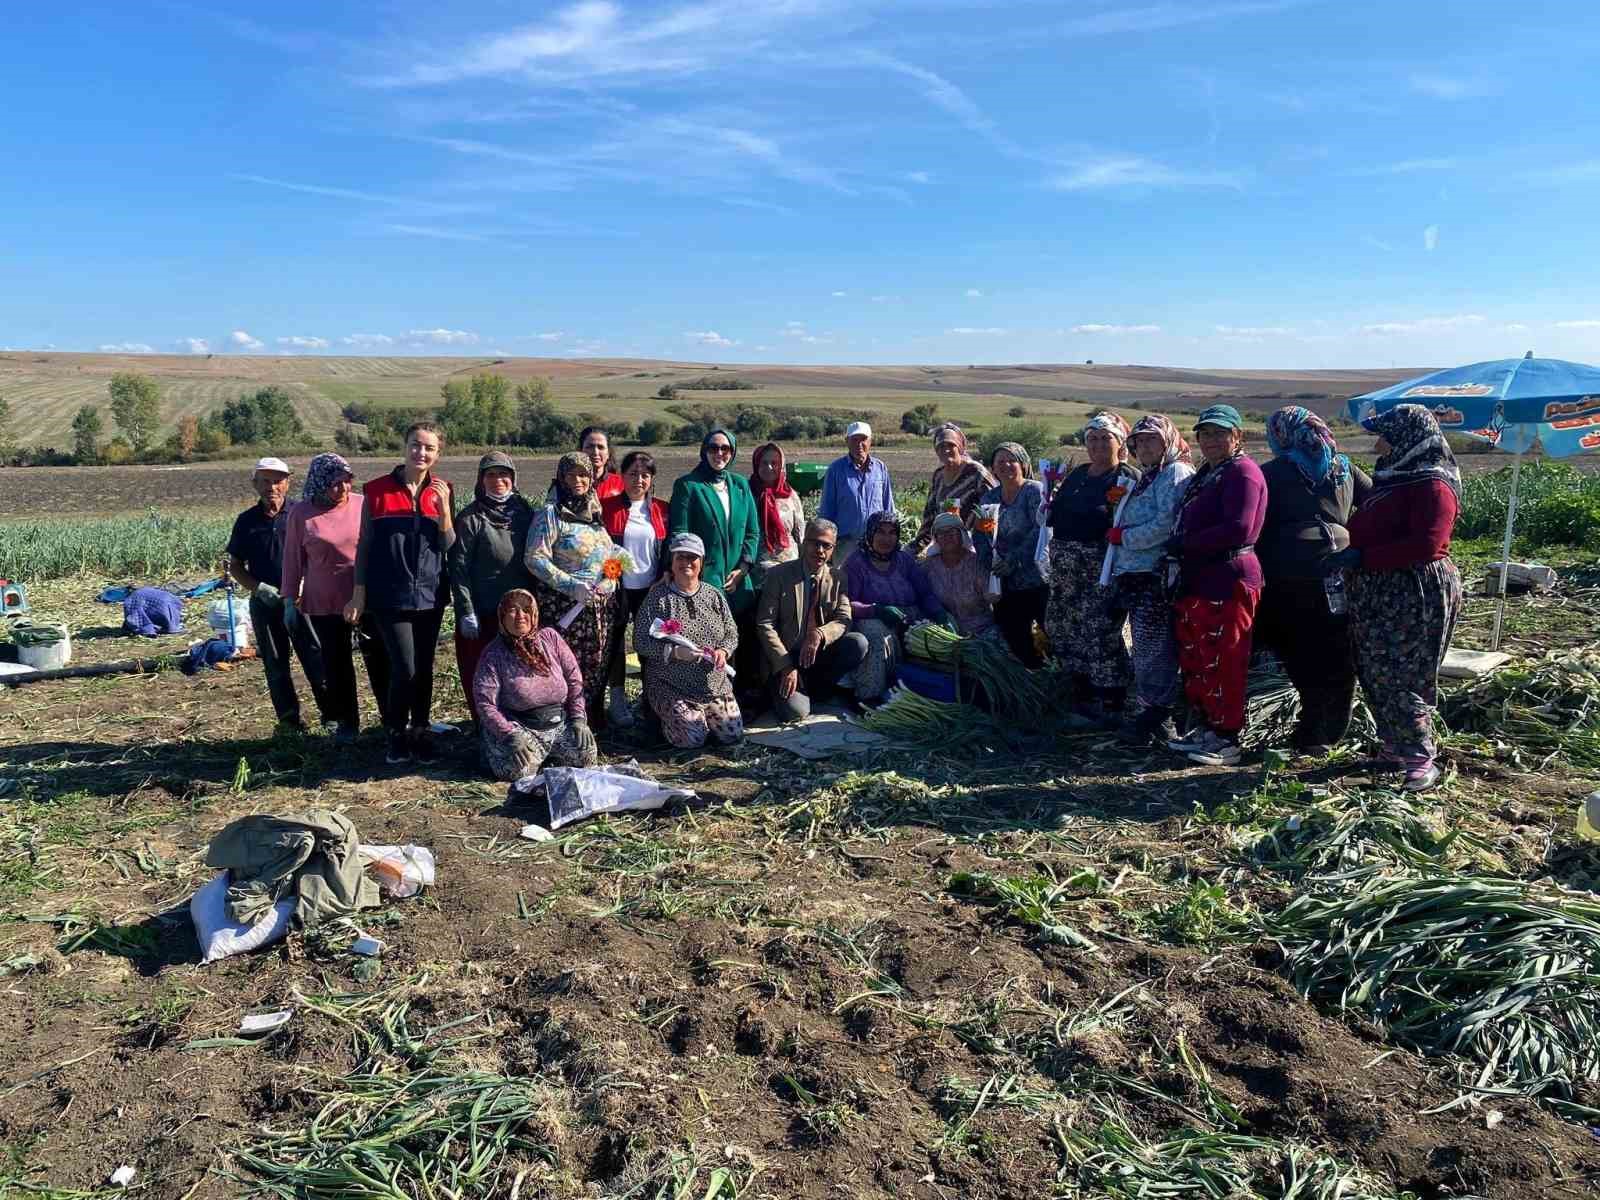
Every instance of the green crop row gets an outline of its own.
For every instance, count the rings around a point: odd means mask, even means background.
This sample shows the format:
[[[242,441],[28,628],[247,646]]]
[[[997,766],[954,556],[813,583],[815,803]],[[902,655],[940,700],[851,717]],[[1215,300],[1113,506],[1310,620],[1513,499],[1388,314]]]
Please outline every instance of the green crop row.
[[[30,583],[82,574],[155,583],[179,574],[218,569],[233,519],[225,515],[164,515],[152,510],[144,516],[95,519],[54,518],[0,523],[0,578]]]

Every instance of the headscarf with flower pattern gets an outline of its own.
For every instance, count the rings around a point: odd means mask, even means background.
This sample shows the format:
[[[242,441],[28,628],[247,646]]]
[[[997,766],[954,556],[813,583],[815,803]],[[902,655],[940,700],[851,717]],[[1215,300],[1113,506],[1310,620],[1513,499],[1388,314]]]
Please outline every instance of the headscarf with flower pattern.
[[[353,478],[353,473],[347,460],[338,454],[329,452],[317,455],[309,464],[303,485],[302,498],[313,502],[322,507],[329,507],[328,490],[343,477]]]
[[[537,601],[530,591],[523,589],[511,589],[502,596],[497,609],[497,619],[501,637],[520,661],[537,675],[551,675],[551,664],[539,642],[539,611]],[[507,630],[507,615],[517,609],[528,611],[531,619],[530,631],[525,636],[513,636]]]
[[[1363,422],[1364,427],[1384,438],[1389,443],[1390,451],[1376,462],[1373,474],[1374,489],[1381,492],[1433,477],[1445,483],[1459,499],[1461,492],[1461,476],[1458,464],[1433,413],[1426,407],[1414,404],[1401,404],[1385,412],[1374,415]]]
[[[1332,431],[1323,419],[1302,406],[1286,406],[1272,413],[1267,422],[1267,441],[1272,454],[1290,459],[1312,489],[1320,487],[1325,481],[1338,487],[1348,475],[1350,466],[1348,458],[1340,452]]]
[[[1140,468],[1140,477],[1132,492],[1137,495],[1153,484],[1160,473],[1175,462],[1189,460],[1189,447],[1175,423],[1168,417],[1158,414],[1150,414],[1141,418],[1130,430],[1128,440],[1130,444],[1140,435],[1151,435],[1160,438],[1164,448],[1161,460],[1154,468]]]
[[[592,464],[586,454],[577,450],[561,455],[550,495],[561,520],[579,524],[599,525],[601,521],[601,506],[592,483],[594,477]],[[589,477],[592,486],[580,497],[569,488],[565,481],[567,474],[575,470]]]

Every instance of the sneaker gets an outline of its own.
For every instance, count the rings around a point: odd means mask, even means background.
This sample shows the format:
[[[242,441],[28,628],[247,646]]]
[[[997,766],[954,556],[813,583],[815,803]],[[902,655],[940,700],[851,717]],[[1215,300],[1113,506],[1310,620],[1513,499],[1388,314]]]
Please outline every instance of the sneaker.
[[[412,751],[404,733],[392,730],[387,733],[387,744],[386,763],[392,765],[410,764],[413,760]]]
[[[1243,753],[1235,740],[1213,733],[1206,745],[1188,753],[1187,757],[1190,761],[1203,765],[1226,766],[1239,765]]]
[[[428,728],[415,728],[408,731],[407,740],[411,754],[418,762],[429,763],[436,761],[437,754],[431,733]]]
[[[611,694],[606,713],[607,723],[615,729],[627,729],[636,725],[636,719],[631,705],[628,701],[625,692],[615,689]]]
[[[1425,792],[1436,786],[1441,776],[1441,772],[1436,764],[1431,762],[1407,767],[1402,786],[1407,792]]]
[[[1167,748],[1175,753],[1188,754],[1207,748],[1218,735],[1203,725],[1194,728],[1186,734],[1168,739]]]

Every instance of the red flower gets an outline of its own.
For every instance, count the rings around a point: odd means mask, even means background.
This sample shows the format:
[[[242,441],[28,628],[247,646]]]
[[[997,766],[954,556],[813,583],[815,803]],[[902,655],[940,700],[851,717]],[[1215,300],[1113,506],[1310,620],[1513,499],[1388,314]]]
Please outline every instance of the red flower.
[[[1118,504],[1127,493],[1128,489],[1122,485],[1114,485],[1106,490],[1106,498],[1108,503],[1112,505]]]

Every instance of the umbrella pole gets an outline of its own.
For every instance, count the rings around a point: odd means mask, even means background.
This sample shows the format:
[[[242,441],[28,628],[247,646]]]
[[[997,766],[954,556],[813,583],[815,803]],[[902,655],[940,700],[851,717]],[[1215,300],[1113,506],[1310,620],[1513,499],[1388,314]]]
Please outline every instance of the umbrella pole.
[[[1491,650],[1498,651],[1501,643],[1502,627],[1506,603],[1506,593],[1514,524],[1517,505],[1520,472],[1523,450],[1519,448],[1514,460],[1505,534],[1503,544],[1497,595],[1497,604],[1491,646]]]

